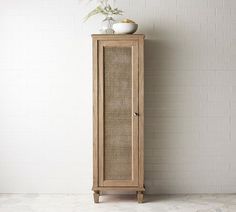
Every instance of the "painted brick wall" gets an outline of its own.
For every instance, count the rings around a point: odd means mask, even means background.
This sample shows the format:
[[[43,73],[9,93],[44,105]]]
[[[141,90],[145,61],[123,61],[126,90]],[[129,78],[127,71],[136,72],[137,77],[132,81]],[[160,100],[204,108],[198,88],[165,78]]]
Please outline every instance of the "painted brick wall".
[[[232,0],[117,0],[113,2],[127,13],[123,16],[135,20],[139,25],[139,33],[146,33],[145,52],[145,182],[148,193],[187,193],[236,192],[236,53],[236,1]],[[61,193],[90,193],[92,184],[92,96],[91,43],[90,34],[95,32],[99,27],[101,18],[95,18],[84,24],[81,20],[94,3],[85,4],[77,0],[10,0],[6,1],[0,0],[0,193],[24,192]]]
[[[140,24],[140,30],[146,34],[145,62],[145,182],[148,193],[187,193],[236,192],[236,156],[235,152],[236,142],[236,118],[235,114],[236,80],[236,1],[226,0],[155,0],[151,1],[130,1],[130,5],[125,11]]]

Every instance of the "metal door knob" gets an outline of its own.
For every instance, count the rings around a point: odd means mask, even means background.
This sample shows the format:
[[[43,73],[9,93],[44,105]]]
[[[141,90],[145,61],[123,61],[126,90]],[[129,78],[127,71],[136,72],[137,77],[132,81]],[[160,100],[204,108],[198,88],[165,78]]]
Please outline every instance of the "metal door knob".
[[[134,112],[133,115],[135,117],[139,115],[138,113]]]

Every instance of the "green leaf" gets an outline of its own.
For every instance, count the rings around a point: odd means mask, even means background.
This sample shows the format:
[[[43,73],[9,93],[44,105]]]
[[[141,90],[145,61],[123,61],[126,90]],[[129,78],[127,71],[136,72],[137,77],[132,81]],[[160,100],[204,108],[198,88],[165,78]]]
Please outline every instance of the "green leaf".
[[[89,18],[98,14],[101,14],[105,16],[120,15],[124,14],[123,13],[123,11],[118,9],[119,8],[114,8],[114,10],[108,2],[108,0],[100,0],[98,6],[86,15],[84,19],[84,22],[88,20]],[[89,0],[91,1],[93,0]]]
[[[84,23],[86,21],[91,17],[100,13],[101,13],[101,9],[99,6],[97,7],[87,14],[84,19]]]

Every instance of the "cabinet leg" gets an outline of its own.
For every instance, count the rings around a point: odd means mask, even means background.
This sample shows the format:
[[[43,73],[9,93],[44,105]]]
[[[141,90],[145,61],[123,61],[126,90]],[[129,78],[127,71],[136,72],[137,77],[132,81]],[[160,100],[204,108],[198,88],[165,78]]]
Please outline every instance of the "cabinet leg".
[[[138,191],[137,193],[137,197],[138,203],[143,203],[143,196],[144,196],[142,191]]]
[[[93,195],[94,199],[94,203],[99,203],[99,191],[94,191]]]

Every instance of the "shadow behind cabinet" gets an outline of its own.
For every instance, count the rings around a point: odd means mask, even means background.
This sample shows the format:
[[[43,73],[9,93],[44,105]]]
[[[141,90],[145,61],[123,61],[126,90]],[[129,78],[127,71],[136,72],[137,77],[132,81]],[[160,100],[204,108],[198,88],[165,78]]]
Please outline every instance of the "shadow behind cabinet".
[[[98,204],[101,191],[112,190],[121,190],[136,191],[139,204],[143,202],[144,180],[144,161],[143,156],[144,146],[143,142],[144,136],[144,41],[144,35],[98,35],[92,35],[93,43],[93,180],[94,202]]]

